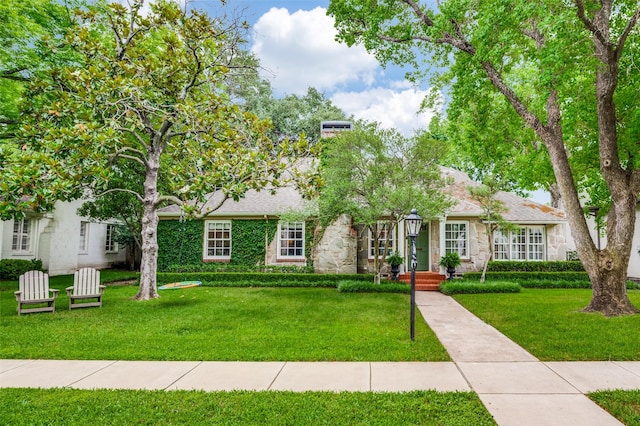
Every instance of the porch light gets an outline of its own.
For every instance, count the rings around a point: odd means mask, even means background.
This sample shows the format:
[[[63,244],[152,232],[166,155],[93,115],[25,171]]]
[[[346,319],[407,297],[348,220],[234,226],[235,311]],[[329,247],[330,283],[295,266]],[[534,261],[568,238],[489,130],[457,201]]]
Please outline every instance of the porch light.
[[[415,242],[420,230],[422,222],[422,218],[417,213],[417,209],[412,209],[410,215],[405,218],[405,222],[407,231],[407,234],[411,241],[411,296],[410,319],[410,337],[413,342],[415,333],[415,290],[417,259]]]

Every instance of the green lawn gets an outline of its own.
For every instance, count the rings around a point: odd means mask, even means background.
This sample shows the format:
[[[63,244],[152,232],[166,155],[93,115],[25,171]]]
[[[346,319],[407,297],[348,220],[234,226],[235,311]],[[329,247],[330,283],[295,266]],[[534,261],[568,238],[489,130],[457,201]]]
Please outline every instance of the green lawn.
[[[103,308],[68,309],[68,299],[64,293],[58,297],[55,314],[45,313],[17,316],[15,299],[11,291],[0,291],[0,358],[86,359],[163,360],[328,361],[443,361],[449,359],[445,350],[417,311],[416,316],[416,339],[413,343],[409,337],[409,295],[402,294],[339,293],[336,289],[314,288],[238,288],[206,287],[161,291],[161,298],[145,302],[128,300],[138,289],[133,286],[113,286],[106,289]]]
[[[535,356],[544,361],[613,360],[640,360],[639,332],[640,328],[640,315],[608,318],[596,313],[585,313],[580,311],[589,304],[592,290],[572,289],[522,289],[521,293],[507,294],[454,295],[455,299],[476,315],[502,332]],[[631,290],[628,295],[636,307],[640,307],[640,290]]]
[[[0,389],[0,412],[3,424],[20,425],[179,425],[394,425],[496,425],[475,394],[471,393],[441,393],[430,391],[400,393],[264,392],[212,392],[208,393],[197,391],[123,391],[101,390],[91,391],[64,389]]]
[[[613,390],[596,392],[588,395],[590,398],[601,406],[627,426],[640,426],[640,389],[636,390]]]

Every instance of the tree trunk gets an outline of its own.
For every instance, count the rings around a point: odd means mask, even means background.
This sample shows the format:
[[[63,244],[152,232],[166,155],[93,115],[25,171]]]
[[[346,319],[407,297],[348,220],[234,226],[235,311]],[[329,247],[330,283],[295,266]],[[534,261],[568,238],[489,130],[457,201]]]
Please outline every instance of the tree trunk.
[[[147,300],[159,297],[157,290],[157,283],[156,279],[158,254],[157,231],[158,220],[157,209],[158,198],[157,183],[160,152],[152,152],[147,161],[147,168],[144,187],[143,211],[141,236],[142,244],[142,252],[140,270],[140,285],[138,293],[133,298],[137,300]]]

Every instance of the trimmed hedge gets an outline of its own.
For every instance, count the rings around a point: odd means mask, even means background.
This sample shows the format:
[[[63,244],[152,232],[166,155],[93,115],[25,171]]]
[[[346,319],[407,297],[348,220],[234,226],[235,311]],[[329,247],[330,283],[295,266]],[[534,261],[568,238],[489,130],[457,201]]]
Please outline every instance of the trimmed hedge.
[[[17,280],[19,276],[31,270],[36,270],[43,271],[42,261],[38,259],[25,260],[21,259],[2,259],[0,262],[0,280]]]
[[[589,282],[589,278],[586,272],[486,272],[486,280],[495,281],[511,281],[521,283],[527,281],[584,281]],[[483,272],[466,272],[463,277],[463,281],[479,281]]]
[[[348,280],[344,280],[339,282],[337,287],[339,292],[352,293],[358,293],[362,292],[373,293],[410,293],[411,287],[405,284],[391,283],[386,283],[376,284],[372,282],[368,282]]]
[[[488,263],[487,271],[498,272],[506,272],[510,271],[515,272],[570,272],[568,271],[579,272],[584,271],[584,267],[580,261],[492,261]]]
[[[166,268],[163,272],[181,273],[186,272],[191,273],[200,272],[215,273],[224,272],[238,272],[271,273],[313,273],[313,267],[304,265],[305,266],[258,265],[250,266],[240,265],[236,265],[229,263],[213,263],[188,264],[184,265],[173,265]]]
[[[459,294],[470,294],[493,293],[517,293],[521,291],[521,287],[518,283],[503,281],[487,282],[483,283],[460,280],[449,280],[442,283],[440,287],[441,292],[448,295]]]
[[[157,279],[158,285],[174,282],[183,281],[201,281],[203,286],[235,286],[246,287],[253,286],[257,287],[261,286],[270,287],[325,287],[336,288],[339,282],[344,280],[364,282],[373,282],[373,275],[369,274],[318,274],[290,273],[286,274],[278,273],[233,273],[229,272],[211,273],[168,273],[164,272],[157,274]]]

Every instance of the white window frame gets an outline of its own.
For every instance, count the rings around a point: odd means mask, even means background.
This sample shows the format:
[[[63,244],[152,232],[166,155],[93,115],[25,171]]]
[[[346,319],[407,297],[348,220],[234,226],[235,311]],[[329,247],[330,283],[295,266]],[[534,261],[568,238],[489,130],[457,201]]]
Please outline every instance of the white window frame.
[[[277,259],[282,260],[306,260],[305,253],[305,222],[279,222],[278,225],[277,252]],[[295,254],[298,250],[301,254]],[[294,254],[289,253],[294,250]],[[300,233],[299,236],[295,234]]]
[[[87,254],[89,245],[89,236],[90,222],[86,221],[80,221],[79,246],[79,254]]]
[[[33,249],[33,230],[36,222],[32,219],[24,218],[20,220],[14,220],[14,225],[12,235],[12,252],[19,254],[31,254]]]
[[[392,232],[389,241],[389,245],[388,249],[391,253],[384,253],[385,245],[387,238],[387,227],[388,223],[384,222],[379,222],[377,227],[382,227],[381,230],[378,244],[379,256],[380,258],[384,259],[396,250],[397,245],[396,238],[396,232]],[[375,240],[371,230],[368,226],[368,259],[375,259]],[[397,226],[393,226],[393,230],[396,231]]]
[[[446,221],[445,226],[445,238],[444,236],[445,253],[449,253],[454,251],[458,252],[460,259],[469,259],[469,233],[470,229],[469,225],[469,221]],[[461,239],[457,234],[455,238],[448,238],[451,233],[461,233],[460,229],[451,229],[449,228],[454,225],[464,225],[464,239]],[[461,242],[463,242],[463,247],[459,246]]]
[[[226,261],[230,260],[232,251],[232,222],[229,220],[206,220],[204,228],[204,235],[203,260]],[[216,231],[222,232],[223,236],[218,236]],[[213,238],[210,238],[209,233],[214,232]],[[225,231],[228,231],[228,237],[224,236]],[[225,250],[229,250],[227,254],[223,254]],[[229,243],[227,248],[224,243]],[[213,249],[213,254],[208,253]],[[222,254],[215,254],[220,252],[221,250]],[[215,228],[210,229],[211,225]],[[209,247],[212,242],[213,246]]]
[[[529,226],[522,226],[516,231],[511,231],[507,234],[503,234],[499,229],[494,232],[494,260],[533,261],[545,261],[547,256],[546,243],[546,227],[543,225],[531,225]],[[507,251],[503,250],[506,245]]]
[[[116,228],[116,224],[106,224],[105,231],[105,253],[118,253],[118,243],[113,239],[113,235]]]

